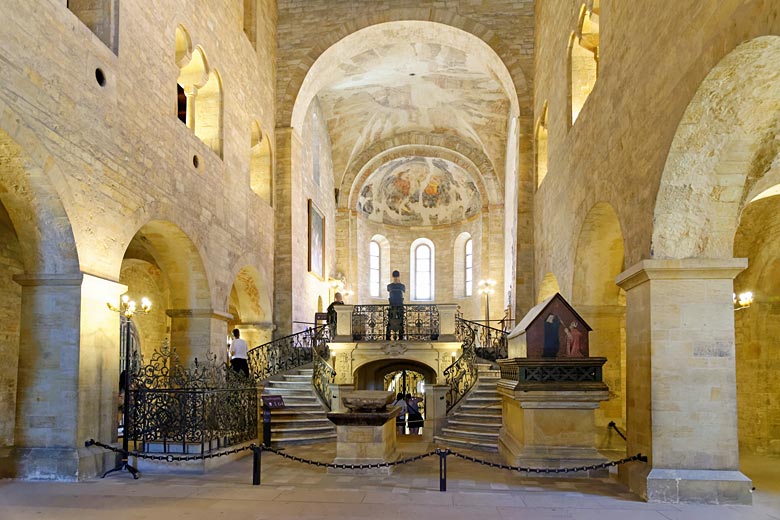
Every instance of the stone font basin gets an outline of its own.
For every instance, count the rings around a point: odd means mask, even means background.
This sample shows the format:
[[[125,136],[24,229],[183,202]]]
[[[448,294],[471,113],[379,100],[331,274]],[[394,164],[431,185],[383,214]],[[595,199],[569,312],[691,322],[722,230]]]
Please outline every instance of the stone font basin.
[[[342,404],[352,412],[377,412],[384,411],[387,405],[393,401],[394,397],[393,392],[385,391],[363,390],[349,392],[342,396]]]

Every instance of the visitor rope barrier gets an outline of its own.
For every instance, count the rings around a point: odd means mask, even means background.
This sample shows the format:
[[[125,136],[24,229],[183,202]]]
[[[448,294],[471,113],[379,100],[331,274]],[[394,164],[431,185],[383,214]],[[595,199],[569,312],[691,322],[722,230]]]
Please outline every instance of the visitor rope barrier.
[[[636,461],[647,462],[648,458],[640,453],[620,459],[580,466],[554,468],[517,466],[493,462],[457,452],[446,448],[438,448],[429,452],[393,461],[360,464],[350,463],[338,463],[317,461],[286,453],[282,450],[263,445],[252,444],[245,446],[212,453],[193,455],[154,454],[134,451],[128,451],[91,439],[85,442],[85,446],[97,446],[124,455],[145,459],[169,462],[203,460],[230,455],[250,450],[253,452],[253,485],[260,485],[261,453],[265,451],[294,462],[331,469],[350,470],[359,470],[388,468],[414,462],[437,455],[440,460],[440,491],[446,491],[446,457],[451,455],[462,460],[494,468],[529,474],[556,474],[579,473],[595,470],[601,470]]]

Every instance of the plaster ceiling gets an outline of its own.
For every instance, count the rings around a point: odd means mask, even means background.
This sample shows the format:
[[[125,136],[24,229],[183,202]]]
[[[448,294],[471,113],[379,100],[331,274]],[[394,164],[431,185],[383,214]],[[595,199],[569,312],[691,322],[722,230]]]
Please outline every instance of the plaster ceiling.
[[[481,199],[477,186],[466,171],[456,164],[439,158],[425,157],[405,157],[388,162],[373,172],[363,184],[358,197],[357,210],[372,221],[394,225],[413,226],[424,226],[456,223],[473,216],[481,210]]]
[[[332,156],[336,186],[340,186],[344,172],[361,153],[374,143],[407,134],[421,133],[446,135],[454,142],[483,150],[496,171],[501,171],[505,158],[508,122],[516,97],[507,93],[507,71],[491,49],[478,38],[454,28],[429,22],[396,22],[362,30],[359,38],[348,38],[326,51],[311,72],[319,78],[308,79],[301,91],[314,89],[327,124],[332,147]],[[341,186],[342,190],[349,190],[351,186]]]

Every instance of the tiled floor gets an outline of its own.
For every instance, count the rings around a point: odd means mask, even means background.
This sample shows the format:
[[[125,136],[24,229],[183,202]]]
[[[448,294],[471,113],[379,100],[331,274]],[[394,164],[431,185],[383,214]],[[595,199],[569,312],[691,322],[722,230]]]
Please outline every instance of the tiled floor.
[[[648,504],[641,501],[612,479],[578,479],[524,478],[510,472],[447,457],[447,492],[439,492],[439,459],[435,456],[397,467],[391,476],[331,475],[325,469],[287,460],[271,453],[264,453],[262,459],[262,482],[260,486],[251,486],[252,460],[249,456],[204,475],[196,476],[145,474],[135,482],[127,472],[79,483],[0,482],[0,520],[55,519],[61,520],[124,519],[200,520],[299,519],[448,519],[599,519],[676,520],[691,519],[724,520],[780,519],[780,459],[744,458],[743,470],[755,480],[754,506],[721,506]],[[321,461],[331,461],[336,447],[330,444],[316,447],[290,447],[288,453]],[[403,442],[404,455],[428,452],[430,447],[421,443]]]

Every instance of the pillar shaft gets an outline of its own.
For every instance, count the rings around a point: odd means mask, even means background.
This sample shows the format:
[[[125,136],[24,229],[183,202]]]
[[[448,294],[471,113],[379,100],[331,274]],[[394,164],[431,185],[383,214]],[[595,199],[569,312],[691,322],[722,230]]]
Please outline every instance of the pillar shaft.
[[[621,274],[616,281],[626,291],[627,307],[626,323],[627,339],[627,418],[628,454],[640,452],[650,457],[647,465],[637,463],[621,469],[621,477],[635,491],[654,501],[678,502],[691,501],[750,503],[750,481],[738,471],[738,458],[734,326],[732,295],[732,279],[748,265],[745,259],[684,259],[680,260],[644,260]]]

